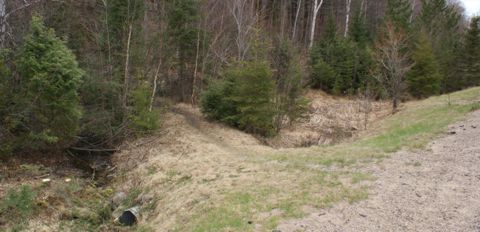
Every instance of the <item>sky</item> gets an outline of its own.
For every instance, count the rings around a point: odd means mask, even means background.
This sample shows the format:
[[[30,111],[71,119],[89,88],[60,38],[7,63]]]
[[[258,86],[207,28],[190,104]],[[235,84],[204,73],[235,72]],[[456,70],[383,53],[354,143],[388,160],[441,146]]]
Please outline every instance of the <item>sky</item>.
[[[475,14],[479,14],[480,12],[480,0],[461,0],[465,6],[466,12],[469,16],[471,16]]]

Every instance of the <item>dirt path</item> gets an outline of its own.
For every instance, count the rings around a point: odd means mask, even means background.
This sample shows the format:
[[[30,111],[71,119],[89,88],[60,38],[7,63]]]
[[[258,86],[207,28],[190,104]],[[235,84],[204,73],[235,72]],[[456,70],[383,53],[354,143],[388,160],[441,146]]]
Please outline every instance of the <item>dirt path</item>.
[[[286,221],[277,228],[282,232],[295,231],[443,231],[480,231],[480,110],[471,114],[468,120],[449,126],[449,134],[432,142],[426,151],[416,152],[397,152],[380,164],[365,167],[365,171],[378,178],[371,186],[369,199],[352,205],[344,203],[302,219]]]

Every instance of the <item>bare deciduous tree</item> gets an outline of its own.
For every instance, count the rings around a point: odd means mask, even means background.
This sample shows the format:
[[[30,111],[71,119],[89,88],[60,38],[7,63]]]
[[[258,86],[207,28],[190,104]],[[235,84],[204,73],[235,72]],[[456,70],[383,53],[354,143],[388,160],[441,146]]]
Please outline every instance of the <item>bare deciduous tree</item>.
[[[378,80],[388,92],[392,99],[393,112],[395,113],[401,96],[405,89],[405,76],[412,66],[409,55],[406,51],[408,47],[408,39],[405,33],[395,27],[392,22],[387,22],[383,32],[380,36],[376,44],[376,52],[375,56],[380,66],[379,74],[376,77]]]
[[[16,6],[15,6],[9,10],[7,7],[7,0],[0,0],[0,46],[2,49],[5,45],[5,44],[7,37],[7,29],[9,26],[8,20],[11,15],[15,14],[15,13],[24,9],[32,6],[42,1],[43,0],[24,0],[20,5]]]
[[[233,17],[237,32],[237,36],[235,40],[236,42],[238,53],[238,60],[244,60],[247,54],[250,47],[249,38],[252,30],[256,21],[256,15],[254,11],[254,5],[249,3],[252,1],[242,0],[232,0],[229,7],[231,13]]]

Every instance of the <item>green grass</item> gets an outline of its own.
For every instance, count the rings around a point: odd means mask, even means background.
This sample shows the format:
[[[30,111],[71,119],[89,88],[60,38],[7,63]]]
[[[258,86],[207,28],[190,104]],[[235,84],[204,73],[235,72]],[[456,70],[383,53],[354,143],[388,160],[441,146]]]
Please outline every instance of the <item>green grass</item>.
[[[258,176],[256,183],[233,192],[226,192],[223,199],[201,208],[189,222],[178,227],[176,231],[250,231],[259,230],[253,224],[258,224],[261,231],[270,231],[276,227],[281,220],[305,216],[306,212],[302,209],[306,206],[317,208],[329,207],[340,201],[354,202],[368,198],[368,187],[364,183],[376,180],[373,176],[363,173],[349,171],[350,167],[380,161],[390,153],[403,149],[423,149],[434,138],[444,131],[448,125],[462,119],[471,111],[480,109],[480,88],[474,88],[444,96],[439,96],[416,102],[407,103],[402,111],[389,117],[376,125],[370,134],[356,141],[330,146],[322,146],[309,148],[280,150],[269,154],[252,154],[250,158],[253,163],[262,165],[269,170],[273,169],[272,173]],[[268,215],[272,210],[278,210],[277,214]],[[421,166],[418,162],[413,166]],[[263,214],[269,216],[259,217]]]

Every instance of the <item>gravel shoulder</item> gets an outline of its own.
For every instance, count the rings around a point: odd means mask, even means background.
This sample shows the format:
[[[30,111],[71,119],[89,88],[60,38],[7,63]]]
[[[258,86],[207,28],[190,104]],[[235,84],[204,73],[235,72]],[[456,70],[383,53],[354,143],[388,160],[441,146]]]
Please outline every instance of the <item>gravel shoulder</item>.
[[[467,120],[449,126],[448,134],[431,142],[425,151],[402,151],[392,154],[389,158],[378,164],[370,164],[363,168],[365,172],[372,174],[378,179],[373,182],[369,191],[370,195],[368,199],[354,204],[343,203],[322,211],[314,213],[304,218],[285,221],[277,227],[281,232],[294,231],[450,231],[480,231],[480,175],[478,171],[480,166],[480,110],[470,114]]]

